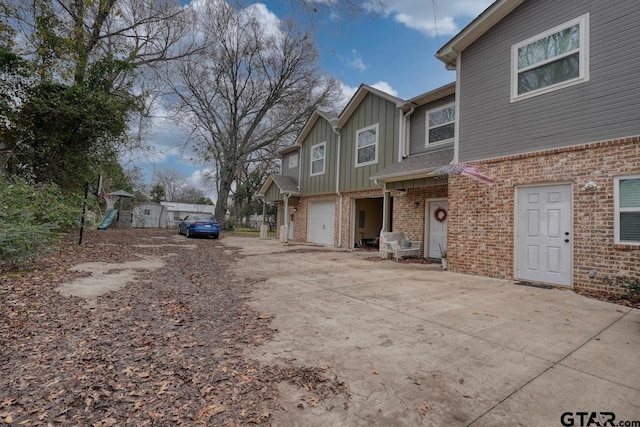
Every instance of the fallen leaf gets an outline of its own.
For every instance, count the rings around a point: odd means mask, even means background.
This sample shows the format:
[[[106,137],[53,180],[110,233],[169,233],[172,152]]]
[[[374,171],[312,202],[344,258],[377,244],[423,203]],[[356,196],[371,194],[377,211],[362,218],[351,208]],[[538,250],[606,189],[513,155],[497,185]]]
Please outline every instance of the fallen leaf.
[[[375,370],[371,372],[373,373],[371,374],[378,375],[379,375],[379,372]]]
[[[430,406],[428,404],[424,403],[418,405],[418,410],[419,410],[426,413],[427,412],[430,410]]]

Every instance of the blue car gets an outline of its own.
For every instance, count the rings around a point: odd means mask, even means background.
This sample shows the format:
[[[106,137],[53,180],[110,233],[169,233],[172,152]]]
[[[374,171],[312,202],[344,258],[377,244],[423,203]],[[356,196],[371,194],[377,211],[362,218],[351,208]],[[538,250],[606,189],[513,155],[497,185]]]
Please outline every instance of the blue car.
[[[178,227],[179,234],[183,234],[188,238],[195,236],[210,236],[215,239],[219,239],[220,229],[220,224],[212,215],[199,214],[201,215],[189,215],[179,222]]]

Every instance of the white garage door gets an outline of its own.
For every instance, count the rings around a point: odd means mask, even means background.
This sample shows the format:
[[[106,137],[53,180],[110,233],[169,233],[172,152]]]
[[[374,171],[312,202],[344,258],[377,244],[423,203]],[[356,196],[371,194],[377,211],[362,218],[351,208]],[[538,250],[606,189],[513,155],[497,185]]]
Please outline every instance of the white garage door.
[[[335,204],[332,200],[327,202],[314,202],[309,204],[308,233],[308,241],[310,242],[330,245],[334,245]]]

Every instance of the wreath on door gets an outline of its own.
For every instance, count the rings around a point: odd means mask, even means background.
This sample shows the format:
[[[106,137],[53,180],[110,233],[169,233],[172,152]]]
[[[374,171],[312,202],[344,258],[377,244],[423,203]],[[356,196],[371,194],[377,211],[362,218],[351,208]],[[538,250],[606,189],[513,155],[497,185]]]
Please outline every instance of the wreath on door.
[[[445,221],[447,217],[447,212],[444,208],[440,207],[438,207],[434,212],[434,219],[440,223]]]

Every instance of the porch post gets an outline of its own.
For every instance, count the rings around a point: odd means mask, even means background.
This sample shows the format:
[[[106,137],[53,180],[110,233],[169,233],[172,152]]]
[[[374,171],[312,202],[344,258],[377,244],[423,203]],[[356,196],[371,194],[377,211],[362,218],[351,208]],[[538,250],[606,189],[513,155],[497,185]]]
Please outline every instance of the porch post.
[[[391,210],[390,191],[386,190],[386,182],[385,187],[383,201],[383,227],[382,232],[388,232],[393,230],[390,230]]]
[[[263,207],[262,214],[263,216],[262,223],[260,226],[260,239],[267,239],[268,237],[268,225],[266,221],[267,211],[267,203],[263,198]]]
[[[280,240],[285,243],[289,242],[288,241],[288,200],[290,196],[290,194],[284,194],[284,207],[282,217],[283,221],[282,222],[280,234]]]

